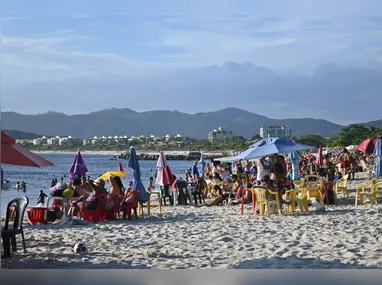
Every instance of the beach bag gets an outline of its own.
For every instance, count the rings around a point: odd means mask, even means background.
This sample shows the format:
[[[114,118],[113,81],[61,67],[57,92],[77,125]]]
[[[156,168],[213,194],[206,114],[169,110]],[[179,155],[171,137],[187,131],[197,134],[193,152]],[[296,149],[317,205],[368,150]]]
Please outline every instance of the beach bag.
[[[70,189],[69,187],[65,189],[62,194],[62,197],[68,198],[72,198],[74,195],[75,191],[71,188]]]

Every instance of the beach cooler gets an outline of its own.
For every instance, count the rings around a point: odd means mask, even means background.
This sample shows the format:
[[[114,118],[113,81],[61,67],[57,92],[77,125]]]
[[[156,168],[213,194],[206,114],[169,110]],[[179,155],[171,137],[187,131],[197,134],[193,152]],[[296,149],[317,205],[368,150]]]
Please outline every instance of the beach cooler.
[[[49,208],[43,207],[31,207],[31,208],[26,209],[28,222],[32,225],[38,224],[39,223],[44,224],[48,224],[48,223],[45,218],[45,215],[48,209]]]

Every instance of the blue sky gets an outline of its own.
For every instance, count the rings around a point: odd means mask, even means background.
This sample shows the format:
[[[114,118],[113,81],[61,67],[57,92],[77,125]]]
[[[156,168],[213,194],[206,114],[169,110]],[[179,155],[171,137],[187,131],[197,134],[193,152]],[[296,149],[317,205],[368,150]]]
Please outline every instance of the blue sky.
[[[2,36],[1,54],[2,90],[2,109],[26,113],[40,113],[50,110],[68,113],[85,113],[109,107],[130,108],[139,111],[158,109],[178,110],[190,113],[215,110],[232,106],[275,118],[298,117],[324,118],[342,124],[381,119],[377,105],[382,103],[382,1],[228,1],[224,0],[198,1],[160,1],[160,5],[155,5],[158,1],[38,1],[0,1]],[[366,101],[376,102],[366,112],[358,110]],[[338,108],[338,104],[346,104],[346,108]]]

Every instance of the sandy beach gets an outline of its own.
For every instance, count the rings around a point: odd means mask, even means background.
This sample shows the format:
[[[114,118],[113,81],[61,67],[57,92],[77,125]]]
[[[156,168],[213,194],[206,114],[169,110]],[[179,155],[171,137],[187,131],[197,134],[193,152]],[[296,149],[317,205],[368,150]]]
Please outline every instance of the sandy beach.
[[[327,207],[325,212],[297,213],[279,216],[273,214],[272,218],[253,216],[250,205],[246,205],[244,217],[240,215],[240,206],[226,206],[204,207],[184,206],[164,207],[163,216],[159,217],[154,208],[154,216],[130,221],[125,220],[83,225],[47,225],[25,226],[28,255],[21,254],[2,261],[2,268],[115,268],[148,269],[205,268],[260,268],[279,269],[302,268],[382,268],[382,262],[380,245],[382,241],[382,205],[372,205],[368,203],[362,206],[354,207],[355,185],[364,182],[360,174],[358,180],[349,183],[350,198],[339,200],[339,205]],[[89,248],[88,254],[73,254],[73,245],[78,242],[85,242]]]

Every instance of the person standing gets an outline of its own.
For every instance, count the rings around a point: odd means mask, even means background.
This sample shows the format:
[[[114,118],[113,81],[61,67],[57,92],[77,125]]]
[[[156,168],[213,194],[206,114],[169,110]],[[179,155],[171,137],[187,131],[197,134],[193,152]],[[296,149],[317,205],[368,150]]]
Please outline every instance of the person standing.
[[[40,190],[40,194],[37,202],[37,205],[41,204],[43,207],[45,204],[45,197],[49,197],[42,191],[44,190]]]
[[[192,175],[193,179],[196,179],[196,177],[199,177],[199,173],[198,168],[197,166],[198,162],[195,162],[192,170]]]
[[[24,192],[26,192],[26,184],[23,180],[21,183],[21,190]]]
[[[16,184],[16,190],[20,190],[21,187],[19,181],[17,181]]]

